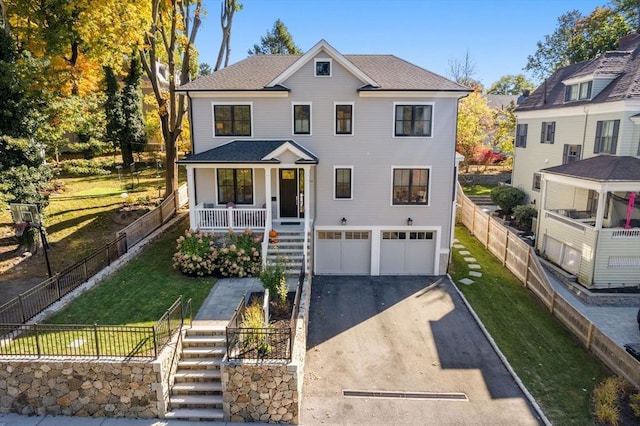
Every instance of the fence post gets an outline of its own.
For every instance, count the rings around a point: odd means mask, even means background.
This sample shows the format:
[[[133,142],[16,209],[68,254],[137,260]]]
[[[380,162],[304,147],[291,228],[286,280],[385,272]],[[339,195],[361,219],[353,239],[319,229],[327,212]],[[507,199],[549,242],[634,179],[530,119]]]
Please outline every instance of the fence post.
[[[106,247],[107,261],[107,265],[110,265],[111,261],[110,254],[110,249],[109,251],[110,244],[107,244]]]
[[[23,296],[24,295],[20,294],[18,296],[20,309],[21,317],[21,322],[24,323],[26,322],[26,315],[24,307]]]
[[[158,350],[157,339],[156,330],[155,326],[153,327],[152,328],[153,341],[154,347],[154,358],[157,358],[158,356]]]
[[[551,295],[551,302],[550,307],[550,311],[553,315],[555,305],[555,301],[556,293],[554,290]]]
[[[510,231],[508,230],[507,229],[504,247],[503,262],[502,260],[503,266],[506,266],[508,254],[508,250],[509,240]]]
[[[88,277],[87,264],[87,260],[85,257],[83,260],[83,281],[87,281]]]
[[[526,289],[528,286],[529,270],[530,262],[532,254],[531,253],[532,249],[530,247],[529,250],[527,252],[526,260],[526,264],[524,280],[524,285]]]
[[[232,229],[234,228],[233,217],[233,209],[232,207],[228,207],[227,209],[228,221],[228,228]]]
[[[100,352],[98,336],[98,331],[97,327],[98,327],[97,323],[94,323],[94,337],[95,341],[96,357],[99,358],[100,358]]]
[[[40,357],[41,355],[40,345],[39,338],[38,328],[38,324],[34,324],[34,329],[36,345],[37,352],[37,356]]]
[[[56,291],[56,300],[59,300],[62,296],[62,294],[60,286],[60,275],[61,274],[57,273],[55,275],[55,281],[56,287],[55,285]]]
[[[587,349],[590,349],[591,343],[593,336],[593,330],[594,326],[592,322],[590,322],[589,325],[587,339],[586,345]]]

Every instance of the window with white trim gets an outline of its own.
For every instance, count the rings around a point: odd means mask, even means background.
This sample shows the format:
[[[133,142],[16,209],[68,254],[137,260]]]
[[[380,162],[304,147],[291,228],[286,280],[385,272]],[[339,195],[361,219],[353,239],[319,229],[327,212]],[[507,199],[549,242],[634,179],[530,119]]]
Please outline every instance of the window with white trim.
[[[594,153],[603,153],[616,154],[618,133],[619,131],[620,120],[607,120],[605,121],[597,121],[596,128],[596,133],[594,145]]]
[[[539,192],[541,189],[541,174],[539,173],[534,173],[533,176],[532,190],[535,191]]]
[[[429,169],[413,168],[393,168],[392,201],[394,205],[427,205],[429,192]]]
[[[353,135],[353,104],[335,104],[335,134],[340,135]]]
[[[565,87],[565,102],[577,101],[578,100],[587,100],[591,98],[592,85],[592,81],[589,81],[566,86]]]
[[[394,136],[399,137],[430,137],[432,134],[432,123],[433,105],[429,104],[395,104]]]
[[[542,122],[541,129],[541,135],[540,142],[543,143],[553,144],[555,137],[555,122]]]
[[[235,204],[253,204],[253,178],[252,169],[217,169],[218,204],[225,204],[231,203]]]
[[[315,77],[331,77],[332,73],[332,59],[315,59],[314,62]]]
[[[293,134],[307,135],[311,135],[311,104],[293,104]]]
[[[566,164],[578,161],[581,159],[581,151],[582,145],[575,145],[565,144],[563,148],[563,159],[562,164]]]
[[[214,136],[251,136],[251,105],[248,104],[240,105],[213,104],[214,126]]]
[[[515,145],[517,147],[527,148],[526,147],[527,136],[528,128],[528,124],[517,124],[516,132]]]
[[[343,200],[348,199],[352,199],[352,183],[353,167],[334,167],[334,198]]]

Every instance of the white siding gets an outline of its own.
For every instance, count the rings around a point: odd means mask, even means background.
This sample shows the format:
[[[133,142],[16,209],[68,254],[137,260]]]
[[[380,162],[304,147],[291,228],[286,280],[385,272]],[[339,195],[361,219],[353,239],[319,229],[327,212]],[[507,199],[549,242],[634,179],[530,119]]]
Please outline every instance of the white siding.
[[[640,285],[640,267],[636,266],[616,267],[609,266],[609,256],[640,256],[640,237],[637,236],[612,238],[612,234],[616,231],[607,229],[601,231],[598,240],[598,250],[596,258],[594,276],[594,288],[601,288],[627,286],[636,286]]]

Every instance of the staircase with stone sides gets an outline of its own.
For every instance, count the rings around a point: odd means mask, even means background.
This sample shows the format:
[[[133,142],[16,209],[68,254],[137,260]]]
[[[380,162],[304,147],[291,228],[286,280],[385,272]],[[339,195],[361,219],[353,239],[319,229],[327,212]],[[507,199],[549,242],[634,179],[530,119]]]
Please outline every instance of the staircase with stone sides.
[[[288,230],[290,231],[278,230],[277,243],[270,240],[267,253],[267,263],[274,263],[278,261],[282,262],[287,276],[295,276],[299,275],[303,262],[306,256],[306,272],[310,272],[310,241],[308,242],[306,251],[304,245],[304,230]]]
[[[181,358],[178,364],[170,394],[170,401],[171,411],[165,414],[165,418],[195,421],[223,421],[223,401],[220,364],[226,352],[226,343],[225,328],[221,326],[195,325],[185,331],[183,341]]]

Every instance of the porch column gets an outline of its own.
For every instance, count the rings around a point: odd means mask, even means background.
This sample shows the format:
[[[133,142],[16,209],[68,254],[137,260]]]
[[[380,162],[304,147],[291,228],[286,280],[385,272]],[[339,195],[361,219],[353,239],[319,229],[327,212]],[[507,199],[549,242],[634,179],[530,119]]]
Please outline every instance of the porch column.
[[[189,204],[190,216],[189,214],[190,222],[190,229],[196,230],[197,224],[195,212],[196,205],[195,180],[195,170],[193,166],[187,165],[186,169],[187,175],[187,184]]]
[[[606,188],[605,188],[598,191],[598,203],[597,207],[596,216],[595,229],[598,230],[602,229],[605,208],[606,196],[607,192]]]
[[[310,174],[311,166],[303,166],[304,174],[304,209],[305,207],[304,216],[304,238],[303,251],[304,249],[303,258],[305,261],[304,269],[307,274],[311,272],[308,267],[311,263],[312,259],[305,259],[309,252],[308,247],[309,247],[310,217],[311,212],[310,209]]]
[[[265,223],[265,238],[271,228],[272,224],[272,198],[271,177],[272,167],[268,165],[265,169],[265,196],[266,200],[265,205],[266,210]]]

